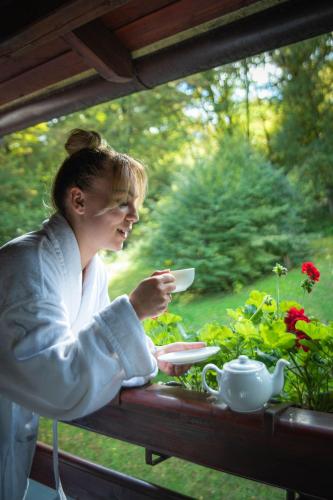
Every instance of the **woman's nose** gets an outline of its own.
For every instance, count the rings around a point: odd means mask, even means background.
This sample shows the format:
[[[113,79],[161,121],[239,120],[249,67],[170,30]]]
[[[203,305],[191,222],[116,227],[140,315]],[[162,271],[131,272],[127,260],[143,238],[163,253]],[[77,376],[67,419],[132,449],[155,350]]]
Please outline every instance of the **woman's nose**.
[[[129,207],[129,211],[127,215],[127,219],[135,223],[139,221],[139,217],[137,209],[134,204],[130,204]]]

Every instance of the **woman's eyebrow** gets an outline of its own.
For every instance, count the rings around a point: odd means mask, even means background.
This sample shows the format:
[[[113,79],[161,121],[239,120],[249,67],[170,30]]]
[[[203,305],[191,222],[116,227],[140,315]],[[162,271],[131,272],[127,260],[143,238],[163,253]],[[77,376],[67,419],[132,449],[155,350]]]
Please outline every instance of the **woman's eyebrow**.
[[[125,194],[126,194],[126,197],[135,200],[139,198],[139,195],[133,192],[134,191],[120,190],[120,189],[114,191],[114,199],[116,200],[121,199],[121,196]]]

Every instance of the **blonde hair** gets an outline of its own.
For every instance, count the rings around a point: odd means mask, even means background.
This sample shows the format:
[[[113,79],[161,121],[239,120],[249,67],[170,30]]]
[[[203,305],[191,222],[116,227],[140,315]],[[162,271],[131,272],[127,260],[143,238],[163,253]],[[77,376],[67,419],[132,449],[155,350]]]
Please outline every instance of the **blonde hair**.
[[[65,199],[68,188],[75,186],[79,187],[83,191],[91,189],[94,178],[107,178],[111,180],[112,190],[110,194],[111,201],[115,193],[119,191],[134,195],[138,198],[138,204],[142,203],[146,194],[147,184],[147,178],[145,168],[142,163],[125,154],[119,153],[112,149],[101,137],[96,131],[89,131],[81,129],[75,129],[70,132],[68,139],[65,144],[65,148],[69,156],[65,160],[60,167],[54,179],[52,190],[52,202],[55,209],[63,215],[65,215]]]

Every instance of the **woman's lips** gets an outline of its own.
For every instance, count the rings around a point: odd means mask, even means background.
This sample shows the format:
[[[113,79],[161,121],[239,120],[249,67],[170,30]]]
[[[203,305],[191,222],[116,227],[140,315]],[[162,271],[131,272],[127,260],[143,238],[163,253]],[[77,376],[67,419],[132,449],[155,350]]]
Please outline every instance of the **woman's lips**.
[[[124,239],[126,239],[128,235],[128,232],[121,229],[117,229],[117,230],[119,233],[123,238]]]

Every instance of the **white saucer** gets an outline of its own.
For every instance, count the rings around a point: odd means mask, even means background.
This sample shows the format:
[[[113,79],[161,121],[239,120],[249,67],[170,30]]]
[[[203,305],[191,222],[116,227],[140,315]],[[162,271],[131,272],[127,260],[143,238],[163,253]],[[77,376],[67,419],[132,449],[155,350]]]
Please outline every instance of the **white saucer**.
[[[221,348],[217,346],[210,346],[206,347],[197,349],[192,349],[172,352],[160,355],[157,359],[167,362],[169,362],[175,365],[180,365],[197,363],[202,361],[217,353]]]

